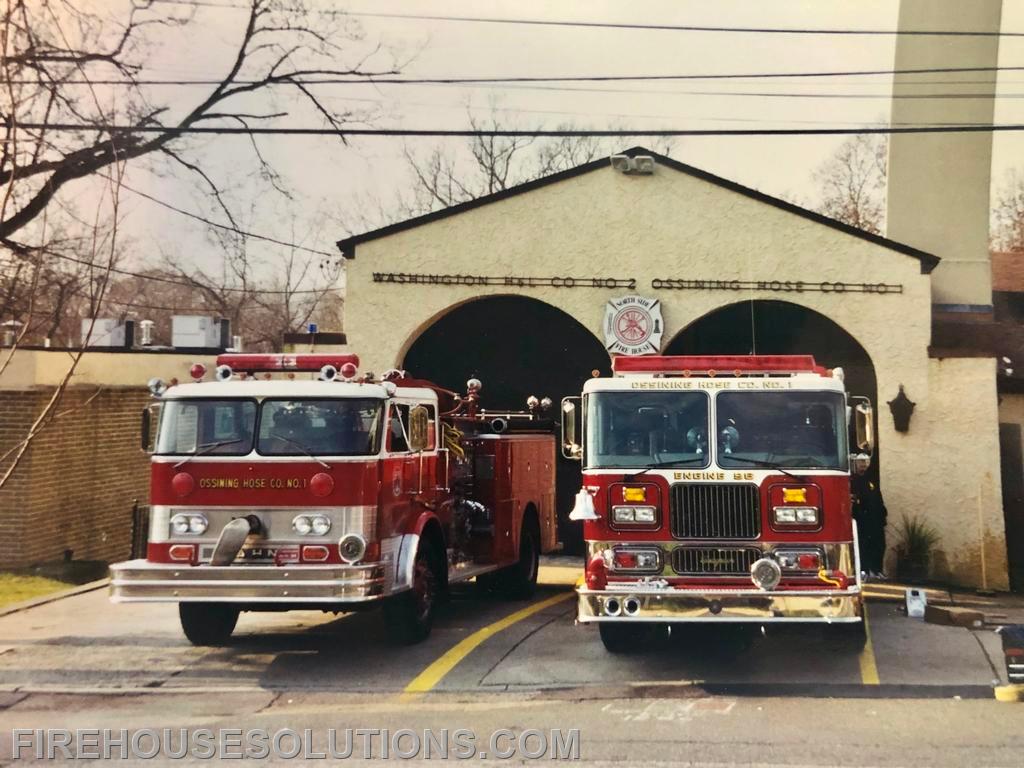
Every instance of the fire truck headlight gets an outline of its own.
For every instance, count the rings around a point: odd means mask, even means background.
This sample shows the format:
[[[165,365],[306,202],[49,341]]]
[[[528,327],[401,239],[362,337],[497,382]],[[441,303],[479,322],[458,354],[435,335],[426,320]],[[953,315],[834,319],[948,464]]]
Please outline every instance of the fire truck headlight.
[[[362,559],[366,552],[367,545],[363,537],[357,534],[347,534],[339,541],[338,548],[340,557],[347,563],[354,563]]]
[[[311,517],[307,515],[298,515],[293,519],[292,524],[293,530],[300,535],[307,535],[311,533],[313,529],[313,525]]]
[[[792,507],[780,506],[773,508],[773,515],[774,523],[785,525],[810,525],[815,526],[819,524],[820,520],[819,510],[815,507]]]
[[[173,516],[170,521],[170,527],[172,532],[179,535],[190,534],[204,534],[208,528],[208,520],[203,514],[186,514],[180,513]]]
[[[651,506],[614,506],[612,509],[612,521],[617,524],[629,524],[633,523],[650,525],[657,521],[657,511],[655,507]]]
[[[311,523],[312,533],[316,535],[325,535],[330,531],[332,523],[330,519],[323,515],[314,515],[311,519]]]

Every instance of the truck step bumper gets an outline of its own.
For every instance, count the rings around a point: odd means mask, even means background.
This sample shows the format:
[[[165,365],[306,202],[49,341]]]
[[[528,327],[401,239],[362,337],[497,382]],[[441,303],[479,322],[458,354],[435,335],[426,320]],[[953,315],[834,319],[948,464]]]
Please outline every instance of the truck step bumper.
[[[320,603],[365,602],[383,597],[385,589],[384,565],[380,563],[354,566],[329,565],[263,566],[184,566],[152,563],[146,560],[136,560],[111,565],[111,601],[116,602],[176,602],[180,601],[250,603]]]
[[[859,588],[841,591],[787,591],[729,590],[725,591],[665,589],[613,590],[591,590],[580,586],[578,592],[578,621],[583,622],[660,622],[785,623],[854,623],[862,621],[862,598]]]

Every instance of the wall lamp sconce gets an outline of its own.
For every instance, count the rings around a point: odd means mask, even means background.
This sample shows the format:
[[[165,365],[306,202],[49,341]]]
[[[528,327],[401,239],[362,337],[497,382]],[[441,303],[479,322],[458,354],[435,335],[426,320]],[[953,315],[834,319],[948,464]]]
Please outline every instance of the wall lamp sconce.
[[[909,431],[910,420],[916,404],[915,402],[911,401],[904,391],[904,386],[900,383],[898,395],[892,400],[888,402],[889,408],[893,418],[894,423],[894,427],[897,432],[905,433]]]

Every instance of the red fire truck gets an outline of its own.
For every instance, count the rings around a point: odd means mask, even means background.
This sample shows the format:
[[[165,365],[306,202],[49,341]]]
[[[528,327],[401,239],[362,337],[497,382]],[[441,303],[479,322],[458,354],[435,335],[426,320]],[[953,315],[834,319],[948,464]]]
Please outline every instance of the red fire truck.
[[[728,622],[756,625],[803,622],[836,625],[830,630],[862,645],[865,637],[856,528],[851,513],[850,471],[865,471],[873,448],[873,416],[869,401],[846,395],[841,369],[826,370],[808,356],[644,357],[615,357],[612,378],[594,378],[585,383],[583,397],[563,400],[563,453],[583,462],[583,484],[570,518],[583,521],[587,557],[584,583],[578,589],[578,621],[598,624],[605,648],[616,653],[635,651],[655,623]],[[854,451],[848,449],[852,419]]]
[[[471,378],[465,397],[399,371],[359,375],[357,356],[336,354],[275,355],[221,354],[213,381],[204,381],[204,366],[192,366],[193,383],[168,386],[155,379],[149,385],[159,401],[143,414],[143,443],[152,454],[151,507],[146,558],[112,565],[112,599],[116,602],[178,602],[183,633],[195,644],[223,644],[233,631],[240,612],[309,609],[340,612],[380,603],[395,637],[408,643],[424,639],[431,629],[435,605],[449,584],[474,578],[510,595],[528,597],[536,583],[539,554],[556,547],[554,496],[555,433],[545,414],[551,402],[530,397],[526,412],[489,413],[479,408],[480,381]]]

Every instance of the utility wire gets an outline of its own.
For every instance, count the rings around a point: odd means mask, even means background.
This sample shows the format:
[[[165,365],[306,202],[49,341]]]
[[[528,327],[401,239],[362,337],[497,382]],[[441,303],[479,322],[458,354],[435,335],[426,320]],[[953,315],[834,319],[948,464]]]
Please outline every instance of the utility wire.
[[[1010,32],[979,30],[913,30],[891,29],[745,27],[726,26],[650,24],[484,17],[391,13],[313,10],[317,12],[341,16],[416,20],[563,27],[696,32],[711,32],[798,35],[905,36],[998,37],[1024,37],[1024,32]],[[156,3],[210,8],[251,10],[251,5],[231,3],[218,3],[207,0],[147,0],[151,4]]]
[[[285,127],[197,126],[136,126],[93,124],[86,125],[70,123],[22,123],[15,126],[19,130],[38,130],[79,133],[204,135],[285,135],[310,136],[425,137],[502,138],[525,137],[642,137],[707,136],[780,136],[963,133],[1012,132],[1024,131],[1024,124],[964,124],[913,126],[810,128],[671,129],[533,129],[523,130],[507,129],[485,130],[459,129],[416,129],[402,128],[386,129]]]
[[[47,249],[47,253],[56,258],[85,266],[139,279],[186,287],[197,291],[201,287],[189,281],[165,276],[136,272],[82,259]],[[328,289],[313,289],[291,290],[243,288],[215,286],[210,289],[216,292],[245,293],[272,295],[294,295],[317,294],[325,293]]]
[[[850,36],[895,36],[1002,37],[1016,38],[1024,36],[1024,32],[977,30],[914,30],[892,29],[836,28],[740,27],[735,26],[651,24],[532,19],[435,15],[369,12],[346,12],[342,15],[357,17],[496,24],[605,29],[727,33],[797,35]]]
[[[264,241],[302,251],[335,259],[337,255],[268,236],[246,231],[231,225],[210,220],[200,215],[177,207],[165,201],[129,186],[123,182],[119,182],[119,186],[135,195],[150,201],[164,208],[201,222],[209,226],[241,235],[246,237]],[[101,177],[108,178],[104,173],[98,173]]]
[[[949,67],[789,72],[699,73],[657,75],[505,76],[476,77],[464,76],[410,78],[385,76],[333,77],[301,76],[294,80],[306,85],[382,85],[480,84],[569,82],[643,82],[648,81],[815,78],[968,73],[1024,71],[1024,66],[993,66],[989,67]],[[211,78],[177,79],[77,79],[61,80],[58,85],[127,85],[168,86],[219,86],[224,80]],[[49,81],[35,79],[11,80],[18,85],[54,85]],[[265,80],[238,79],[230,81],[237,85],[257,85]],[[272,85],[292,85],[292,80],[279,80],[267,84]]]

